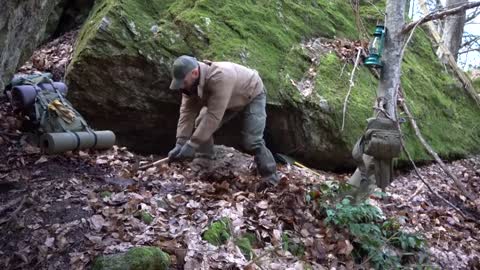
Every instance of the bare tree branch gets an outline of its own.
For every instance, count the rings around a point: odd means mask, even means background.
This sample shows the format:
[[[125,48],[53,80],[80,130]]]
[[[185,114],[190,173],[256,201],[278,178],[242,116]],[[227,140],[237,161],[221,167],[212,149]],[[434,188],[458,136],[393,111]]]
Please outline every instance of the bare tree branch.
[[[459,55],[475,51],[480,52],[480,48],[472,48],[474,49],[470,49],[463,51],[462,51],[458,53]]]
[[[467,15],[466,22],[467,23],[468,23],[473,20],[479,15],[480,15],[480,7],[477,7],[468,17]]]
[[[438,19],[441,19],[454,14],[473,8],[478,7],[480,6],[480,1],[476,1],[478,2],[473,2],[467,3],[457,7],[441,11],[435,11],[428,14],[420,19],[416,21],[411,22],[407,24],[403,27],[402,33],[406,33],[413,29],[414,25],[420,25],[427,22]]]
[[[475,196],[468,191],[460,180],[451,172],[438,155],[434,150],[427,142],[423,136],[414,118],[405,102],[405,97],[403,91],[401,87],[397,90],[399,90],[403,98],[403,102],[399,102],[402,109],[407,115],[409,117],[410,123],[414,131],[416,136],[419,140],[425,149],[434,159],[445,173],[448,176],[453,180],[457,188],[464,196],[472,201],[475,201]],[[449,184],[448,182],[445,183]]]
[[[469,39],[467,40],[462,44],[461,45],[460,47],[463,48],[471,45],[478,42],[479,40],[480,42],[480,36],[475,36],[471,35],[473,36],[464,36],[464,39]]]

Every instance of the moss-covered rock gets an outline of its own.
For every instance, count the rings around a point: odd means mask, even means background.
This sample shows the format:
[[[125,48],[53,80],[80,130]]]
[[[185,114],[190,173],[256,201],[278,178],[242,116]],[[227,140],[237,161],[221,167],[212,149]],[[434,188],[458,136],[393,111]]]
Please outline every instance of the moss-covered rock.
[[[266,85],[269,99],[266,141],[274,151],[288,153],[312,166],[327,169],[353,166],[350,153],[353,144],[365,127],[365,119],[371,115],[377,81],[365,67],[360,67],[355,76],[355,83],[347,112],[345,132],[340,131],[343,100],[348,90],[348,73],[353,67],[352,63],[345,65],[333,53],[323,53],[314,62],[302,44],[313,38],[344,38],[354,40],[366,35],[362,25],[369,27],[384,16],[369,3],[361,4],[360,17],[365,23],[357,26],[354,12],[349,2],[341,0],[288,1],[206,1],[174,0],[144,2],[139,0],[99,0],[80,34],[74,57],[67,75],[72,100],[95,128],[111,128],[117,133],[119,142],[140,151],[168,151],[174,143],[180,96],[168,90],[171,63],[177,55],[192,54],[202,59],[235,61],[258,70]],[[404,60],[402,81],[409,103],[426,138],[443,157],[459,156],[479,150],[480,144],[478,121],[480,117],[479,111],[437,60],[425,33],[418,29]],[[216,142],[237,146],[239,141],[237,122],[224,127],[216,136]],[[314,90],[309,96],[302,95],[295,85],[307,76],[310,68],[315,69]],[[406,125],[408,147],[416,159],[429,159]],[[375,4],[381,9],[382,1],[374,0]]]
[[[102,256],[97,258],[94,263],[93,268],[95,270],[166,270],[170,264],[170,259],[169,255],[158,248],[154,247],[136,247],[131,249],[126,253]]]
[[[218,246],[219,246],[226,243],[226,242],[230,237],[231,236],[230,231],[230,220],[227,218],[223,218],[219,220],[212,223],[207,230],[203,233],[202,238],[206,241],[213,245]]]

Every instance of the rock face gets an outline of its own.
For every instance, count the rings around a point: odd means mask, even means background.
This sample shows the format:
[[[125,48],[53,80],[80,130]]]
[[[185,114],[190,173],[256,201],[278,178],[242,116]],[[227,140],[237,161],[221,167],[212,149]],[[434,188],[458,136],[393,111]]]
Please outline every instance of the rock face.
[[[0,89],[4,89],[4,85],[9,81],[17,68],[29,58],[43,37],[49,16],[60,1],[61,0],[13,0],[11,1],[3,1],[0,11]]]
[[[350,74],[354,63],[345,63],[325,44],[325,40],[341,38],[355,40],[361,36],[357,27],[354,11],[347,0],[323,0],[302,2],[280,1],[198,1],[194,3],[186,0],[154,1],[127,0],[121,1],[103,0],[97,1],[79,36],[74,58],[67,72],[67,82],[71,90],[70,98],[95,128],[115,130],[120,143],[140,152],[165,152],[173,146],[180,99],[179,95],[168,90],[171,64],[177,55],[192,54],[201,59],[233,61],[257,69],[265,82],[269,99],[267,129],[265,135],[269,147],[276,151],[292,155],[312,166],[325,169],[353,167],[350,157],[351,147],[362,132],[367,118],[371,116],[377,81],[367,68],[361,66],[354,78],[355,85],[349,102],[344,131],[340,130],[344,97],[348,91]],[[403,83],[409,102],[424,133],[437,151],[445,157],[463,155],[479,150],[479,111],[437,61],[425,33],[418,30],[405,57]],[[239,141],[238,119],[222,128],[215,137],[216,142],[236,146]],[[369,3],[358,10],[365,25],[373,28],[375,21],[383,17]],[[412,136],[413,132],[405,125],[408,147],[418,161],[429,158]],[[381,1],[375,1],[381,10]],[[453,122],[457,131],[450,128]]]
[[[0,89],[3,89],[18,68],[30,57],[37,46],[51,38],[80,26],[88,15],[94,0],[27,0],[23,1],[15,0],[3,2],[0,11]]]
[[[53,38],[57,38],[61,34],[73,30],[81,26],[85,20],[88,16],[95,0],[61,0],[55,7],[52,13],[50,14],[44,36],[43,41]]]

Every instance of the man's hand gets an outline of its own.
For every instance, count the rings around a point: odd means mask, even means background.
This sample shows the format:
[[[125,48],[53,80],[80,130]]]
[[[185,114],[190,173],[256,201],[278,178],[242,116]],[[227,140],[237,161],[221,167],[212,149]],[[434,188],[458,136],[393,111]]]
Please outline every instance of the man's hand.
[[[179,154],[182,148],[183,144],[177,143],[174,148],[174,149],[171,150],[168,154],[169,161],[172,161],[175,156]]]
[[[180,161],[193,159],[195,155],[195,149],[188,143],[187,143],[183,145],[180,151],[177,155],[172,158],[169,159],[172,161]]]

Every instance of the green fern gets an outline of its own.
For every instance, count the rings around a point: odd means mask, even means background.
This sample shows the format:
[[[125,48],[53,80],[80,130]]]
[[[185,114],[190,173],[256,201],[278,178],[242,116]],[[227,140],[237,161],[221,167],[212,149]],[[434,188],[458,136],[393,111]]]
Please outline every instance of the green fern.
[[[322,215],[325,217],[324,221],[327,226],[332,226],[341,229],[345,229],[349,232],[354,248],[352,255],[358,263],[369,264],[376,269],[395,269],[402,268],[402,263],[408,263],[408,258],[420,258],[423,253],[425,241],[418,235],[406,233],[402,231],[399,223],[393,219],[385,219],[380,209],[365,202],[357,204],[352,203],[353,199],[348,196],[337,203],[332,203],[335,201],[332,197],[339,194],[339,184],[330,184],[321,186],[321,193],[325,197],[317,198],[317,202],[320,207]]]

